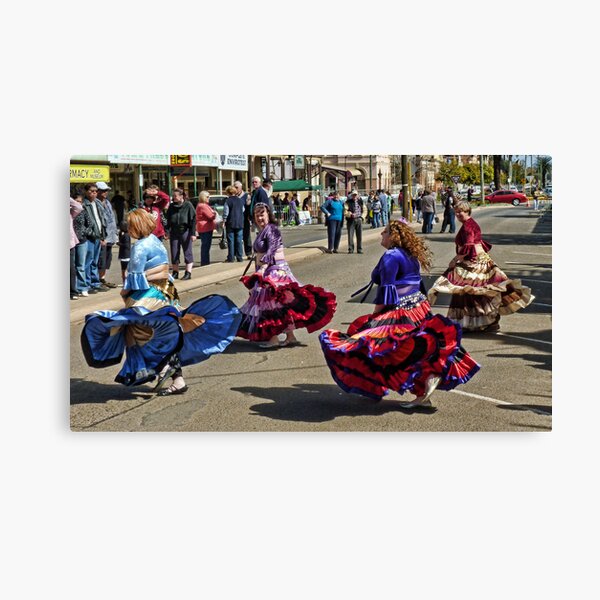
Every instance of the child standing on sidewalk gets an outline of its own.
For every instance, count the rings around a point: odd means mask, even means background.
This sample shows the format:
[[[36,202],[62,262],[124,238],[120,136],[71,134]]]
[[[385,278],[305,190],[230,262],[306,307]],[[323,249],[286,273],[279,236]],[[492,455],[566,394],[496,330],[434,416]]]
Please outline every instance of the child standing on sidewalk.
[[[118,240],[119,250],[118,257],[120,261],[123,282],[125,281],[127,269],[130,258],[131,240],[128,231],[128,225],[127,221],[121,221],[119,228],[119,242]]]

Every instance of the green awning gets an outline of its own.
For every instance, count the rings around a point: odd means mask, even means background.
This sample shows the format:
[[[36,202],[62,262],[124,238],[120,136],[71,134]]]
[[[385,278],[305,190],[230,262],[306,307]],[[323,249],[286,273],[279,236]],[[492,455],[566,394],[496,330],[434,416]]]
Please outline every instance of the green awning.
[[[289,180],[285,181],[273,181],[273,192],[290,191],[296,191],[319,190],[323,189],[321,185],[311,185],[304,180]]]

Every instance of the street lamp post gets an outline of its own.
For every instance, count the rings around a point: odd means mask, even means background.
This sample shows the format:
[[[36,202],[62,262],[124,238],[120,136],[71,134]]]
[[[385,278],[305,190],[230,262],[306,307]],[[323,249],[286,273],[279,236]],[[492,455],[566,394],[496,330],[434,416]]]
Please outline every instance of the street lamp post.
[[[382,188],[381,181],[382,177],[382,173],[380,167],[378,171],[378,176],[379,186],[378,186],[381,191]]]
[[[484,177],[483,156],[484,155],[480,155],[480,174],[481,186],[480,195],[482,206],[485,202],[484,179]]]

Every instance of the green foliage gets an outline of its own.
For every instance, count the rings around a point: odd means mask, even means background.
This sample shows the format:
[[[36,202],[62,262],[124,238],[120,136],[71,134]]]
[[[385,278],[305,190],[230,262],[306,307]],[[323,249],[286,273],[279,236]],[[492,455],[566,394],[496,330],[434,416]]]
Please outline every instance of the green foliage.
[[[480,164],[472,164],[458,165],[457,160],[450,163],[445,163],[441,164],[435,179],[440,181],[445,185],[454,185],[452,178],[454,175],[460,177],[460,185],[480,185]],[[484,176],[485,182],[489,182],[493,180],[493,166],[490,164],[484,164]]]

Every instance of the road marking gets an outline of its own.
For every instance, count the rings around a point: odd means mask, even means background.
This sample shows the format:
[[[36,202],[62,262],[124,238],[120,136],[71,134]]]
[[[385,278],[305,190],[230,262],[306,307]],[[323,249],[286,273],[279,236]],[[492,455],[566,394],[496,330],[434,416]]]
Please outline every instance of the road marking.
[[[553,281],[542,280],[529,278],[525,278],[521,277],[520,279],[524,281],[531,281],[539,283],[544,283],[551,284],[552,282]]]
[[[449,390],[450,392],[485,401],[491,402],[497,405],[504,405],[511,406],[520,407],[521,410],[528,410],[544,416],[553,416],[545,410],[528,407],[522,407],[522,405],[512,403],[489,397],[467,392],[460,390],[455,389],[453,390]]]
[[[516,265],[536,266],[534,267],[537,269],[543,269],[550,270],[552,269],[551,265],[550,267],[541,267],[537,265],[532,265],[528,263],[526,263],[515,261],[505,261],[505,264]]]
[[[536,302],[534,303],[536,306],[549,307],[551,308],[552,306],[551,304],[547,304]]]
[[[510,338],[519,339],[543,344],[552,345],[552,342],[549,342],[533,338],[529,338],[521,336],[517,336],[515,335],[498,332],[496,335],[502,336]]]
[[[514,252],[512,253],[531,255],[538,255],[545,256],[550,258],[552,257],[551,253],[550,255],[544,253],[534,252],[512,251]]]

